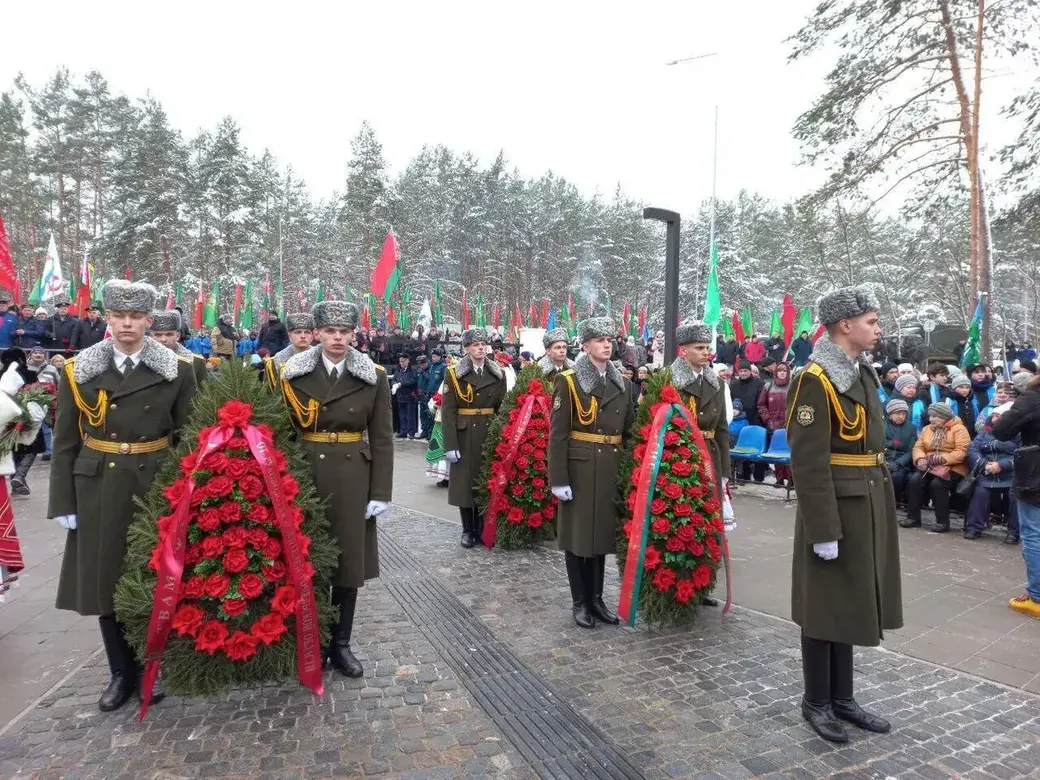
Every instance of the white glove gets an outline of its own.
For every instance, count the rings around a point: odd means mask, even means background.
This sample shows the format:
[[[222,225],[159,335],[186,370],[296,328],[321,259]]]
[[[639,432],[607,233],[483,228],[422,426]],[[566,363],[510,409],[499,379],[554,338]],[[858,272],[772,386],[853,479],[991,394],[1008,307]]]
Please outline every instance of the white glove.
[[[396,392],[400,389],[400,383],[394,383],[391,387],[391,394],[396,396]]]
[[[838,541],[815,543],[813,546],[814,553],[823,560],[835,560],[838,556]]]
[[[376,517],[384,512],[389,507],[389,502],[377,501],[369,501],[366,508],[365,518],[367,519]]]
[[[55,519],[60,526],[68,530],[76,530],[77,526],[77,517],[76,513],[71,515],[57,516]]]
[[[552,487],[551,490],[552,494],[560,501],[571,501],[573,498],[573,494],[570,486],[564,486],[562,487]]]
[[[16,363],[12,363],[6,370],[0,378],[0,390],[9,396],[14,396],[25,383],[18,371]]]
[[[451,463],[458,463],[461,457],[461,453],[457,450],[453,450],[445,453],[445,458]]]

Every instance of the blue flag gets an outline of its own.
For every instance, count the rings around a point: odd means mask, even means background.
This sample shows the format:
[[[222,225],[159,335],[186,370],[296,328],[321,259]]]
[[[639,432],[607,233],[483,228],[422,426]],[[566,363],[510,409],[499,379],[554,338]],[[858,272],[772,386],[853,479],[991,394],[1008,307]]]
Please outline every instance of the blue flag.
[[[547,322],[547,330],[552,330],[557,327],[556,322],[556,314],[555,310],[551,310],[549,314]]]

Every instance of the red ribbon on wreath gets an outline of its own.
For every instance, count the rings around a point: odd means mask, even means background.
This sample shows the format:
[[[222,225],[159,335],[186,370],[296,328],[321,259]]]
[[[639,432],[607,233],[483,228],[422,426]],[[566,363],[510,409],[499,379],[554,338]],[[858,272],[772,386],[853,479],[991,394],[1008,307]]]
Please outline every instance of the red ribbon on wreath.
[[[146,641],[144,674],[142,681],[140,721],[146,715],[180,595],[192,495],[195,489],[194,473],[209,454],[225,445],[235,432],[235,428],[223,425],[212,430],[199,442],[201,453],[196,460],[196,466],[188,477],[185,491],[176,513],[172,529],[163,542]],[[257,427],[250,425],[241,429],[253,455],[259,463],[279,526],[289,575],[296,592],[298,676],[302,684],[320,696],[324,693],[322,684],[317,609],[310,583],[303,575],[304,557],[296,540],[295,526],[289,515],[289,509],[271,452],[271,441]]]

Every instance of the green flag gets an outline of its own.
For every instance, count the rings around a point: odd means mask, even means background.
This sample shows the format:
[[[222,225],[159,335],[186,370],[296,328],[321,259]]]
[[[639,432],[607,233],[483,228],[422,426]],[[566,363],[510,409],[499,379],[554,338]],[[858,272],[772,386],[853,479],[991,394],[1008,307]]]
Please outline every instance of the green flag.
[[[239,325],[244,328],[251,329],[253,326],[253,290],[251,280],[247,280],[244,305],[239,315]]]
[[[483,295],[478,295],[476,299],[475,327],[482,328],[486,327],[486,316],[483,298]]]
[[[183,296],[182,282],[179,281],[174,284],[175,303],[178,307],[182,305],[182,294]]]
[[[720,331],[724,339],[728,339],[731,337],[735,337],[735,334],[731,320],[722,319],[719,324],[720,326]]]
[[[712,332],[715,333],[721,319],[721,305],[717,265],[718,265],[718,256],[717,247],[713,241],[710,252],[710,265],[705,299],[704,322],[712,328]]]
[[[38,277],[26,302],[34,307],[39,305],[42,297],[42,275]]]
[[[970,324],[963,354],[959,366],[966,369],[976,365],[980,359],[981,333],[984,316],[984,296],[979,294],[977,306]]]
[[[749,306],[745,306],[741,313],[741,323],[745,338],[749,340],[754,332],[753,315],[752,308]]]
[[[768,337],[772,337],[775,335],[783,335],[783,327],[780,313],[778,309],[774,309],[772,313],[769,329]]]
[[[435,281],[434,292],[434,310],[433,315],[434,323],[440,326],[443,322],[441,292],[441,283],[439,279]]]
[[[76,278],[71,278],[69,282],[69,288],[68,299],[74,303],[77,299]]]
[[[799,338],[802,332],[806,332],[809,336],[813,335],[813,315],[811,307],[803,307],[800,312],[795,327],[794,332],[795,338]]]
[[[282,280],[280,277],[277,289],[276,298],[276,302],[279,318],[284,320],[284,297]]]
[[[203,313],[203,326],[209,328],[216,327],[218,319],[219,305],[219,282],[214,280],[212,284],[211,290],[206,300]]]
[[[319,279],[318,282],[315,300],[316,303],[326,300],[324,285],[323,281]]]

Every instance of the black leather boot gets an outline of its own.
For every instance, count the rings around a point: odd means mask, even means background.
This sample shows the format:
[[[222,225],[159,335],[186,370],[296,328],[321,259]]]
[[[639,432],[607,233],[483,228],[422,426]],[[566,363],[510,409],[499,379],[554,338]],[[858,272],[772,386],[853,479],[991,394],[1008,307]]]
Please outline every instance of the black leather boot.
[[[99,699],[98,705],[101,712],[111,712],[120,708],[132,697],[137,686],[137,676],[132,653],[128,652],[128,648],[121,627],[113,616],[101,616],[98,621],[110,669],[111,676],[109,684]]]
[[[848,734],[841,722],[836,717],[831,704],[831,659],[830,642],[809,638],[803,633],[801,639],[803,675],[805,690],[801,706],[803,716],[815,732],[824,739],[836,743],[844,743],[848,741]]]
[[[475,543],[484,546],[483,538],[484,524],[484,517],[482,512],[475,506],[472,510],[474,519],[473,522],[473,533]]]
[[[605,574],[605,554],[585,559],[585,573],[589,576],[592,586],[592,597],[589,603],[589,611],[596,620],[611,625],[618,625],[620,621],[617,615],[611,612],[607,607],[603,599],[603,593]]]
[[[357,594],[356,588],[334,586],[332,590],[332,603],[340,609],[339,621],[334,628],[329,653],[329,658],[332,666],[350,678],[359,678],[363,676],[363,667],[359,660],[355,657],[350,648],[350,642],[356,606]]]
[[[584,566],[584,559],[567,551],[565,557],[568,579],[572,596],[572,613],[577,626],[592,629],[595,625],[595,621],[585,601]]]
[[[865,730],[877,733],[888,733],[892,727],[888,721],[864,710],[853,698],[853,645],[841,643],[831,643],[831,693],[832,709],[836,717]]]
[[[715,607],[719,606],[719,601],[713,597],[708,595],[702,597],[701,602],[703,606],[711,607]]]
[[[27,484],[27,475],[36,458],[36,453],[27,453],[20,456],[16,465],[15,472],[11,478],[11,491],[13,495],[30,495],[31,492]]]
[[[461,546],[468,549],[473,547],[475,543],[475,539],[473,535],[473,524],[474,526],[473,516],[474,510],[470,508],[459,507],[462,527]]]

